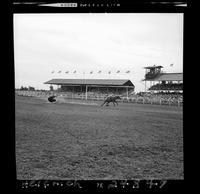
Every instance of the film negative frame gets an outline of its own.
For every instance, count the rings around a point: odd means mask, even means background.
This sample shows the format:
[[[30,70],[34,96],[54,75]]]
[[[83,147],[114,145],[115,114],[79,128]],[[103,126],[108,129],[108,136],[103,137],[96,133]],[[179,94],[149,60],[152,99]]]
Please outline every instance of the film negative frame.
[[[13,130],[8,136],[13,137],[10,140],[12,159],[10,169],[12,178],[9,182],[16,186],[15,189],[18,192],[30,192],[28,191],[36,192],[40,191],[51,192],[69,192],[95,191],[105,192],[103,191],[114,192],[159,192],[169,192],[183,191],[186,185],[184,180],[100,180],[96,181],[92,180],[89,181],[81,180],[16,180],[15,148],[15,139]],[[162,2],[140,1],[134,2],[120,1],[102,2],[98,3],[93,1],[72,1],[50,2],[30,2],[32,1],[23,2],[15,1],[10,4],[10,21],[9,26],[11,27],[10,36],[11,36],[10,43],[13,49],[13,42],[14,42],[12,33],[13,29],[13,14],[22,13],[26,14],[31,13],[184,13],[184,45],[186,41],[185,39],[187,24],[186,25],[188,5],[186,1],[174,2]],[[10,86],[13,87],[14,71],[13,67],[14,61],[14,53],[12,48],[11,50],[12,54],[10,71],[11,79]],[[14,105],[14,97],[9,97],[13,104],[11,108],[13,122],[10,127],[14,130],[15,126],[15,110],[13,113]],[[186,50],[184,46],[184,65],[186,60],[185,54]]]

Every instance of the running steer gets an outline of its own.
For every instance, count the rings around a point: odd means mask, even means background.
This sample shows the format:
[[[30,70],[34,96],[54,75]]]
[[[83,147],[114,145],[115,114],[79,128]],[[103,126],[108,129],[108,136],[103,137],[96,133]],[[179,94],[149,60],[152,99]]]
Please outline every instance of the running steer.
[[[118,104],[116,100],[119,99],[121,99],[120,96],[109,96],[111,97],[107,97],[103,103],[103,104],[100,105],[103,106],[106,102],[106,106],[108,106],[110,102],[113,102],[114,107],[116,102],[117,106]]]

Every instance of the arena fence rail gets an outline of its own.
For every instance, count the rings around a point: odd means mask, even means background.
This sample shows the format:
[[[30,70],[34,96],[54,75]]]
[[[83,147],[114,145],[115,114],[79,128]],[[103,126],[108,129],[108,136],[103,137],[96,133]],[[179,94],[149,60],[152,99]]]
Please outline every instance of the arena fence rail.
[[[183,100],[175,99],[165,99],[159,98],[137,97],[121,97],[121,100],[117,100],[120,102],[125,103],[147,104],[158,105],[176,106],[181,107],[179,106],[183,106]],[[46,98],[52,94],[52,92],[48,91],[31,91],[15,90],[15,94],[19,96],[37,97],[42,98]],[[53,91],[54,95],[58,95],[67,99],[73,99],[86,100],[86,97],[85,94],[77,94],[62,92],[54,92]],[[107,97],[104,95],[88,95],[87,98],[87,100],[102,101]]]

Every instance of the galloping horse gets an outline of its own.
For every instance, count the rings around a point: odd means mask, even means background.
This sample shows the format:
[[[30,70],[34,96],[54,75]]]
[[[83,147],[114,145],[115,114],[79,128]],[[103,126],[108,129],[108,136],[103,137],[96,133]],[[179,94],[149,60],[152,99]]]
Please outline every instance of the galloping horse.
[[[109,106],[109,103],[112,102],[113,102],[114,107],[116,102],[117,106],[118,104],[116,100],[119,99],[121,99],[120,96],[110,96],[108,97],[107,97],[101,106],[103,106],[106,102],[106,106]]]

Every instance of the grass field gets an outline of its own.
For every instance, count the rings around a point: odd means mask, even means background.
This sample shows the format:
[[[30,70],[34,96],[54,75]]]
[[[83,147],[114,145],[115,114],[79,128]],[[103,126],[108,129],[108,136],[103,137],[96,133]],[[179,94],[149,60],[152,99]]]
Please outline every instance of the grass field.
[[[35,179],[56,180],[79,179],[79,180],[114,179],[183,179],[184,174],[183,169],[183,116],[182,107],[176,107],[153,105],[133,104],[119,103],[119,106],[114,107],[113,105],[102,107],[98,106],[103,102],[96,102],[92,104],[60,103],[51,104],[42,99],[31,97],[24,97],[16,96],[16,127],[15,131],[16,137],[16,155],[17,179]]]

